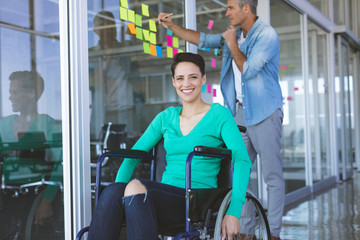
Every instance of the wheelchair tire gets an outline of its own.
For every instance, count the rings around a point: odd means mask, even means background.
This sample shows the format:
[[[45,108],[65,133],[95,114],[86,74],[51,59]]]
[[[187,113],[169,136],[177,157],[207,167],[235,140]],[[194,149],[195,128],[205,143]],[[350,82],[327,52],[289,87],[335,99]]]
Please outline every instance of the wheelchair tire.
[[[43,195],[45,193],[45,189],[41,191],[35,199],[30,210],[26,221],[25,232],[25,240],[31,240],[31,232],[34,219],[36,210],[38,206],[39,205]]]
[[[255,211],[253,215],[253,223],[255,223],[251,228],[251,234],[247,235],[242,235],[242,239],[256,239],[271,240],[271,236],[270,229],[265,211],[257,198],[252,195],[251,193],[247,192],[246,195],[246,201],[254,207]],[[222,202],[216,220],[214,232],[214,240],[221,239],[221,227],[222,221],[230,204],[231,200],[232,191],[229,191]],[[241,229],[245,228],[241,225]]]

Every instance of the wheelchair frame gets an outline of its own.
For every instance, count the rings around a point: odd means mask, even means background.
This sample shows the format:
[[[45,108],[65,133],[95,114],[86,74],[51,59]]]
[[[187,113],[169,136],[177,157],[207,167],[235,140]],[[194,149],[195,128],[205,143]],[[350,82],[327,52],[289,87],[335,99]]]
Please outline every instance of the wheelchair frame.
[[[175,240],[182,239],[187,239],[189,240],[195,237],[206,234],[197,229],[193,231],[191,228],[190,207],[191,181],[191,162],[194,156],[204,156],[225,159],[231,161],[231,149],[215,148],[200,146],[196,146],[193,151],[189,153],[186,162],[186,185],[185,189],[186,193],[186,207],[185,232],[178,233],[174,238]],[[155,181],[155,162],[156,154],[154,149],[152,155],[144,151],[136,150],[126,150],[122,149],[110,150],[106,149],[103,154],[99,156],[97,163],[96,178],[96,204],[98,201],[100,196],[101,178],[101,172],[103,160],[109,157],[128,158],[132,158],[150,161],[151,169],[150,180]],[[265,233],[270,240],[270,230],[265,212],[260,203],[253,195],[247,192],[246,198],[252,200],[259,211],[266,230]],[[89,225],[79,231],[76,237],[77,240],[80,240],[85,233],[89,230]],[[231,197],[228,197],[228,200],[224,199],[229,203]],[[215,229],[215,233],[220,231],[216,230]],[[221,231],[221,222],[220,224],[220,229]]]

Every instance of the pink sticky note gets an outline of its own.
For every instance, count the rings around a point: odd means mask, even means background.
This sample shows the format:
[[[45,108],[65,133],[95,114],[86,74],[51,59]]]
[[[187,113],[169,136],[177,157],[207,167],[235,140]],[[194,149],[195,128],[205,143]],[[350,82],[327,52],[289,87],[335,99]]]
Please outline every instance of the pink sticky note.
[[[291,95],[290,97],[289,95],[287,98],[288,101],[291,101],[292,99]]]
[[[300,88],[296,87],[295,86],[294,91],[298,91],[299,89]]]
[[[216,89],[213,89],[213,97],[216,97]]]
[[[173,56],[174,56],[178,53],[178,49],[174,48],[173,49]]]
[[[281,70],[286,70],[287,69],[287,65],[281,65]]]
[[[211,61],[211,66],[212,68],[216,68],[216,59],[212,58]]]
[[[214,21],[213,20],[209,20],[209,23],[207,27],[210,31],[212,27],[214,23]]]
[[[207,93],[210,93],[210,95],[212,91],[210,90],[212,90],[212,86],[209,84],[207,84]]]
[[[172,36],[167,35],[167,46],[172,47],[173,45],[172,40]]]

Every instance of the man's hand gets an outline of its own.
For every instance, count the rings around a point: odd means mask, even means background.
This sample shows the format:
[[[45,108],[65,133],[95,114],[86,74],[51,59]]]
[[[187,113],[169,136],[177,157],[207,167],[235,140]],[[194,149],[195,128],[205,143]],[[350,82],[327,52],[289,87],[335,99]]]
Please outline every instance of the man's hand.
[[[170,13],[160,13],[158,16],[158,22],[162,24],[165,28],[171,28],[174,24],[172,20],[171,15]]]
[[[233,43],[234,44],[237,46],[236,39],[236,34],[235,27],[231,26],[223,33],[223,37],[229,47],[231,47]]]
[[[221,240],[225,240],[227,236],[228,239],[233,239],[233,236],[237,235],[240,231],[240,220],[234,216],[230,215],[225,215],[225,216],[222,222]]]
[[[47,218],[52,216],[53,214],[53,212],[51,206],[51,201],[47,199],[42,199],[37,209],[36,208],[35,219],[34,223],[37,224],[43,225],[43,221]]]

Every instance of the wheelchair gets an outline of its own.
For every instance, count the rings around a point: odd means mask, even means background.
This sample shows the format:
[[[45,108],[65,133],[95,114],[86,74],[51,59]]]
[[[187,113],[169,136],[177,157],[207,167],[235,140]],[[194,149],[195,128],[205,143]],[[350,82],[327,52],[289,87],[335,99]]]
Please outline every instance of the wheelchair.
[[[6,226],[8,227],[6,235],[0,237],[3,239],[23,239],[27,240],[34,239],[48,239],[49,235],[62,237],[64,233],[62,229],[56,230],[56,234],[45,230],[45,227],[39,228],[33,224],[36,210],[48,185],[58,186],[60,190],[60,196],[63,189],[62,181],[49,181],[53,169],[58,168],[62,163],[58,161],[47,161],[46,157],[48,153],[47,151],[50,147],[49,143],[42,138],[38,139],[35,135],[40,135],[36,132],[28,133],[33,139],[28,142],[1,142],[0,149],[1,154],[0,171],[0,213],[10,217]],[[62,147],[61,141],[51,142],[51,146]],[[61,198],[63,197],[59,196],[55,199],[57,204],[62,204]],[[52,226],[56,226],[55,222]]]
[[[233,168],[231,158],[231,150],[224,148],[213,148],[202,146],[196,146],[190,154],[189,152],[186,162],[186,177],[185,198],[186,204],[184,224],[175,226],[159,226],[159,239],[168,240],[172,239],[176,240],[181,239],[212,239],[216,240],[221,239],[221,225],[231,200],[232,172]],[[105,149],[103,154],[99,156],[97,163],[96,176],[95,204],[98,200],[103,188],[110,184],[101,181],[101,170],[104,160],[110,158],[128,158],[141,159],[140,164],[145,164],[150,170],[150,179],[159,182],[166,165],[165,155],[166,153],[161,140],[153,150],[152,153],[136,150],[115,149],[115,150]],[[265,211],[257,198],[252,193],[246,192],[246,207],[251,209],[250,214],[245,222],[240,219],[241,226],[240,237],[235,239],[271,239],[270,229],[268,223]],[[220,171],[218,175],[218,188],[214,189],[195,189],[191,188],[191,161],[194,156],[204,156],[222,159]],[[90,227],[85,227],[78,232],[76,239],[80,240]]]

